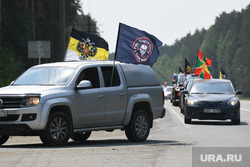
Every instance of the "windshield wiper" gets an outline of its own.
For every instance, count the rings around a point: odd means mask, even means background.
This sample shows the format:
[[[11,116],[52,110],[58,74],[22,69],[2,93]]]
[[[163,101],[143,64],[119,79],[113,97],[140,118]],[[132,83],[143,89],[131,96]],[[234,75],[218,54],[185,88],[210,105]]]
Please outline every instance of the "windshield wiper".
[[[225,93],[213,92],[209,92],[207,93],[205,94],[223,94]]]
[[[190,94],[203,94],[205,93],[197,92],[193,92]]]

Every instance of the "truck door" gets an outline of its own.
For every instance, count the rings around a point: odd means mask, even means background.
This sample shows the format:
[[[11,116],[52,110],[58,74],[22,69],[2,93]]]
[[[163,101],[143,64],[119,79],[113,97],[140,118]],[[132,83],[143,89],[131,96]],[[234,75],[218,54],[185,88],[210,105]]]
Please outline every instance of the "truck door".
[[[106,126],[117,125],[121,125],[124,119],[126,111],[127,99],[127,90],[125,84],[125,79],[120,75],[118,75],[123,73],[119,67],[117,69],[114,65],[114,69],[113,70],[113,66],[103,66],[101,68],[103,79],[103,102],[102,106],[104,111],[104,125]]]
[[[92,68],[87,68],[83,70],[82,71],[79,75],[77,79],[75,84],[77,85],[83,80],[88,80],[91,82],[92,86],[93,87],[81,90],[77,90],[75,94],[75,103],[76,113],[74,113],[75,119],[76,121],[75,128],[84,128],[88,127],[103,126],[104,114],[101,104],[103,103],[103,100],[102,95],[100,91],[100,84],[99,75],[97,67],[90,67]]]

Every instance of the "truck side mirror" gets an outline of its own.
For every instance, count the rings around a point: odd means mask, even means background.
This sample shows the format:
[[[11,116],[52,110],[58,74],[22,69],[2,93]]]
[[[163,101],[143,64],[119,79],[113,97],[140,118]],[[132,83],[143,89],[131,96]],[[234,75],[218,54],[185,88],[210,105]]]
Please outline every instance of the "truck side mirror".
[[[76,87],[75,89],[78,90],[92,88],[92,85],[90,81],[88,80],[82,80]]]

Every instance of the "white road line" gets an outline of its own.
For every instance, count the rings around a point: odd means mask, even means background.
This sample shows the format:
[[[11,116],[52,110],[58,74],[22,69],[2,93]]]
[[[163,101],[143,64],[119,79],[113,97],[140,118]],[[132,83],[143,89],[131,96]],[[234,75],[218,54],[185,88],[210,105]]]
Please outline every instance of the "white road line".
[[[171,114],[172,112],[178,119],[185,127],[190,129],[191,128],[188,124],[184,124],[184,119],[175,111],[171,108],[166,105],[165,104],[166,109],[167,107],[170,112],[171,110]]]
[[[242,108],[240,109],[246,111],[250,112],[250,110]]]

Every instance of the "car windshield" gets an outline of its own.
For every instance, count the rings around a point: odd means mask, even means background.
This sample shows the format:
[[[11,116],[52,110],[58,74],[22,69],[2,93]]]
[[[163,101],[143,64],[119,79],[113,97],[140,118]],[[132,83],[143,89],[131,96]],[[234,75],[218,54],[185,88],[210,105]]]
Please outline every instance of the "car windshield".
[[[191,87],[193,82],[191,81],[189,81],[187,85],[187,88],[185,89],[190,90]]]
[[[22,74],[12,85],[64,85],[68,83],[72,77],[75,71],[75,69],[74,68],[64,67],[37,67],[35,68],[31,68]]]
[[[191,94],[234,94],[234,91],[230,83],[228,82],[218,82],[214,83],[208,82],[194,82],[192,87],[190,91]]]

